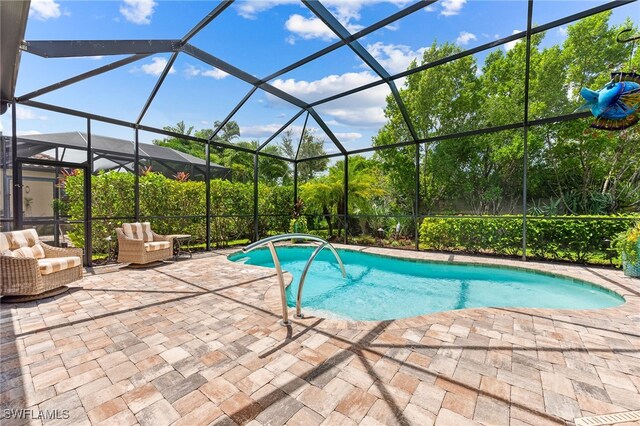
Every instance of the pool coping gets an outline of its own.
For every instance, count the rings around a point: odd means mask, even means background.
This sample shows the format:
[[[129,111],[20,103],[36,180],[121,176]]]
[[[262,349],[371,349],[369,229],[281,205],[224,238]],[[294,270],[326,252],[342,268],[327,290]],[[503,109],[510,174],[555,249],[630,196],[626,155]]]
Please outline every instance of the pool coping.
[[[640,281],[624,276],[621,271],[581,265],[571,265],[547,263],[538,261],[527,261],[445,253],[401,251],[387,248],[334,244],[335,248],[384,257],[392,257],[409,261],[487,267],[494,267],[502,269],[515,269],[543,275],[562,278],[601,289],[623,298],[623,304],[611,307],[590,309],[563,309],[508,307],[491,307],[469,308],[432,313],[406,318],[378,321],[368,321],[326,318],[312,314],[300,319],[293,317],[293,313],[289,308],[289,318],[296,323],[310,327],[335,330],[371,330],[384,323],[391,329],[406,329],[427,326],[452,317],[467,316],[474,316],[503,313],[505,309],[518,312],[524,315],[540,315],[544,316],[561,315],[565,316],[593,311],[592,312],[610,313],[617,312],[631,315],[640,312],[640,293],[618,282],[619,275],[624,280],[628,279],[631,285],[637,285]],[[266,309],[278,315],[282,314],[280,291],[276,278],[264,293],[263,301]],[[594,272],[593,269],[616,274],[615,281],[600,273]],[[285,286],[291,285],[293,276],[285,271]],[[285,244],[277,246],[280,248],[305,246],[298,244]],[[272,270],[266,267],[244,264],[247,267]],[[232,262],[228,257],[239,252],[234,251],[229,253],[226,260]],[[585,274],[590,275],[586,279]]]

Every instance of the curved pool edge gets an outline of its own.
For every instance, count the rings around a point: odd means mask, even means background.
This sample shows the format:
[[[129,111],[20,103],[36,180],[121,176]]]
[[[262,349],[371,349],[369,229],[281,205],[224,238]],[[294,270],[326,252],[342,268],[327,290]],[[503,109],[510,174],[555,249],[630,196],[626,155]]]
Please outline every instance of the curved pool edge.
[[[388,329],[405,329],[432,325],[446,319],[466,317],[481,317],[488,313],[498,314],[506,311],[528,315],[535,315],[549,318],[553,315],[569,316],[573,313],[578,314],[588,312],[604,312],[614,310],[639,309],[631,307],[631,301],[640,302],[640,294],[628,289],[603,275],[592,271],[596,267],[537,262],[526,262],[526,266],[522,266],[523,261],[500,258],[490,258],[477,256],[458,254],[405,251],[384,248],[334,244],[335,249],[366,253],[373,256],[390,257],[416,262],[463,265],[507,269],[514,269],[548,276],[566,279],[590,286],[622,298],[623,302],[619,305],[605,308],[573,309],[502,307],[491,307],[469,308],[431,313],[412,317],[387,320],[373,320],[369,321],[325,318],[311,315],[301,319],[292,318],[295,322],[316,328],[336,330],[355,330],[370,331],[384,323]],[[276,315],[282,315],[279,286],[274,276],[273,282],[265,291],[263,299],[267,308]],[[235,251],[226,255],[226,261],[235,263],[230,257],[243,254],[242,251]],[[291,284],[292,276],[285,271],[285,287]],[[278,246],[279,250],[303,246],[299,244]],[[267,267],[243,264],[246,267],[273,270]],[[588,271],[592,275],[587,279],[580,275]],[[602,268],[602,272],[607,271],[616,271]],[[305,310],[303,304],[303,315]]]

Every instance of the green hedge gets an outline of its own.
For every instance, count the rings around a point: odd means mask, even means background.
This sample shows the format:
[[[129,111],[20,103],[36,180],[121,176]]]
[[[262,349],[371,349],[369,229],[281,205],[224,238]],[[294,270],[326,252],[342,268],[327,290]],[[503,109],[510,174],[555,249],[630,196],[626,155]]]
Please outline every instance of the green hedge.
[[[192,243],[204,243],[206,238],[206,198],[205,181],[180,181],[152,172],[139,177],[140,203],[140,213],[142,217],[179,216],[202,216],[190,218],[149,219],[154,230],[161,234],[187,233],[192,235]],[[92,214],[94,218],[108,218],[121,217],[130,219],[94,219],[92,227],[94,253],[106,252],[109,243],[104,238],[115,235],[115,228],[121,226],[122,222],[132,221],[134,214],[134,191],[135,179],[132,174],[113,171],[92,176]],[[234,240],[253,238],[253,183],[236,183],[217,179],[211,181],[211,240],[214,245],[221,247]],[[290,186],[271,187],[259,185],[258,206],[260,215],[259,228],[263,233],[270,229],[285,233],[288,229],[294,189]],[[83,219],[83,177],[81,173],[66,178],[65,184],[66,202],[64,207],[72,220]],[[82,225],[74,225],[68,235],[75,246],[84,248],[84,233]]]
[[[584,263],[607,263],[610,259],[617,260],[617,255],[609,247],[609,243],[616,235],[625,230],[638,220],[638,216],[623,216],[624,220],[611,220],[611,216],[567,216],[557,218],[527,217],[527,255],[541,259],[562,260]],[[504,255],[514,255],[521,254],[522,238],[522,216],[499,216],[498,217],[476,218],[457,217],[453,218],[425,218],[420,227],[420,248],[427,250],[459,251],[469,253],[488,253]]]

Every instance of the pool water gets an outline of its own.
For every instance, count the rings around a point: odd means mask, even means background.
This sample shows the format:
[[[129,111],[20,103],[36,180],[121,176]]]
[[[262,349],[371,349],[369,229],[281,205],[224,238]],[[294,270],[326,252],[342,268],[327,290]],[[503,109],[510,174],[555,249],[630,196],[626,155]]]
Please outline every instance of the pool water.
[[[625,303],[622,297],[606,289],[584,282],[568,278],[511,268],[407,260],[347,250],[338,250],[345,266],[347,278],[343,278],[336,260],[330,251],[325,249],[316,257],[309,270],[303,290],[302,311],[328,317],[358,320],[382,320],[403,318],[436,312],[477,307],[519,307],[573,309],[587,309],[611,307]],[[283,270],[293,274],[293,281],[286,291],[288,306],[295,307],[299,280],[305,265],[314,248],[315,247],[278,247],[277,251]],[[268,249],[259,249],[248,253],[237,253],[230,256],[230,260],[258,266],[275,267]]]

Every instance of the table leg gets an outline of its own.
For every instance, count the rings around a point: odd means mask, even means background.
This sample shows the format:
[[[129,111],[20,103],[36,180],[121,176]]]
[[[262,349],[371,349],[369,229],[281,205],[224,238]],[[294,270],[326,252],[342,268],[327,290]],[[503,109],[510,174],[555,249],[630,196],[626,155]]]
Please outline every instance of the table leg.
[[[188,248],[191,242],[191,237],[189,237],[186,241],[187,244],[186,245],[187,249],[182,251],[183,254],[188,254],[190,259],[191,257],[192,259],[192,254],[190,249]]]
[[[187,248],[189,246],[191,241],[191,237],[189,237],[184,239],[175,238],[176,247],[175,249],[174,260],[176,260],[182,255],[189,255],[189,258],[192,258],[192,254],[190,250],[188,249],[182,249],[183,243],[186,243]]]
[[[179,257],[180,253],[181,247],[180,239],[176,238],[174,238],[175,243],[174,254],[174,261],[177,261]]]

